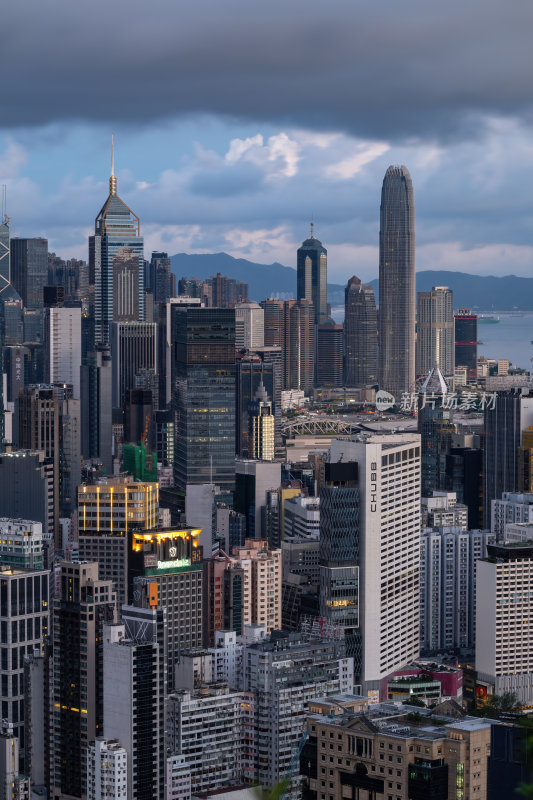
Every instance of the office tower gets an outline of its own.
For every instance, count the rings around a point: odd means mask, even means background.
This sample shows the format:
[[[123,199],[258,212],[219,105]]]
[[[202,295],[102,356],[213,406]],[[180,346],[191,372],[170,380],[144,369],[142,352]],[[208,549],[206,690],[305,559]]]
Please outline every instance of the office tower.
[[[285,351],[285,377],[284,388],[291,388],[304,390],[313,388],[314,384],[315,358],[315,340],[314,307],[308,300],[302,299],[297,302],[291,301],[285,302],[285,320],[286,340],[288,344],[288,351]]]
[[[255,350],[264,346],[264,309],[256,303],[247,302],[249,303],[240,303],[235,306],[235,310],[236,330],[238,323],[242,323],[242,337],[240,342],[236,334],[236,348],[239,349]]]
[[[110,348],[106,345],[97,345],[94,351],[89,352],[86,363],[81,367],[81,416],[82,420],[81,441],[82,455],[87,459],[99,459],[108,475],[113,473],[112,440],[112,364]]]
[[[270,347],[281,347],[281,389],[311,389],[314,385],[315,351],[315,336],[314,307],[307,299],[282,301],[268,299],[260,303],[265,312],[265,346]]]
[[[246,538],[246,517],[225,504],[219,503],[216,510],[216,527],[222,548],[228,553],[232,552],[234,546],[243,546]]]
[[[303,242],[297,253],[297,300],[305,299],[314,305],[314,323],[318,325],[328,318],[327,289],[327,251],[319,240],[314,237],[314,223],[311,223],[311,230],[310,237]]]
[[[169,687],[173,686],[174,668],[183,650],[202,646],[202,550],[198,543],[199,530],[158,529],[158,531],[133,532],[133,550],[130,569],[133,579],[133,594],[135,605],[141,608],[167,608],[167,626]]]
[[[426,654],[448,652],[458,649],[473,649],[475,642],[475,613],[476,561],[487,556],[487,545],[495,539],[488,531],[466,530],[457,526],[423,528],[421,540],[420,594],[420,624],[421,648]]]
[[[453,380],[455,369],[455,343],[453,301],[453,293],[448,287],[436,286],[427,292],[417,292],[417,330],[416,353],[416,367],[415,372],[417,377],[426,377],[436,365],[447,380]]]
[[[17,569],[42,569],[44,565],[43,550],[43,536],[42,523],[29,520],[0,517],[0,566],[10,566]]]
[[[129,391],[136,388],[136,375],[143,370],[149,370],[155,374],[157,370],[157,327],[156,323],[140,322],[123,322],[111,324],[111,346],[113,377],[113,407],[124,407]]]
[[[522,431],[522,437],[521,444],[519,448],[518,459],[518,483],[517,487],[519,492],[529,492],[533,491],[533,426],[531,426]]]
[[[233,491],[235,480],[235,314],[233,309],[181,307],[174,306],[172,331],[173,351],[173,406],[177,416],[175,459],[175,485],[183,495],[189,483],[214,483],[227,493]]]
[[[497,393],[494,407],[486,407],[484,413],[484,427],[485,431],[483,465],[483,494],[485,527],[490,526],[491,501],[500,498],[503,492],[516,492],[519,481],[518,456],[522,438],[522,432],[533,424],[533,398],[528,389],[514,389],[509,391]]]
[[[409,172],[405,166],[389,166],[382,185],[380,216],[379,260],[379,386],[400,399],[402,392],[410,392],[415,379],[415,231],[413,187]]]
[[[171,752],[181,755],[190,768],[190,781],[194,796],[201,792],[209,795],[226,787],[254,783],[253,747],[254,741],[253,717],[254,713],[253,695],[247,692],[230,690],[226,684],[206,680],[203,685],[193,692],[182,690],[171,694],[167,699],[167,749]]]
[[[304,497],[299,494],[284,500],[283,542],[289,539],[303,540],[319,536],[320,530],[320,497]]]
[[[172,275],[171,268],[171,261],[166,252],[152,252],[150,267],[150,284],[149,288],[152,290],[155,304],[162,303],[166,303],[172,296],[172,290],[171,279]]]
[[[172,467],[174,460],[175,432],[175,418],[172,410],[157,410],[154,415],[154,425],[156,442],[155,443],[158,462],[164,467]]]
[[[5,291],[10,289],[11,285],[11,271],[10,248],[10,220],[7,214],[6,209],[5,186],[2,189],[2,216],[0,220],[0,300],[3,296]]]
[[[61,290],[64,296],[64,300],[68,301],[83,300],[88,299],[88,265],[82,260],[70,259],[66,261],[57,256],[55,253],[48,253],[48,280],[49,284]]]
[[[348,387],[368,386],[377,383],[377,314],[374,291],[371,285],[363,285],[359,278],[353,276],[348,282],[345,292],[344,347],[345,369],[345,382]]]
[[[48,281],[48,240],[40,238],[11,238],[11,283],[22,299],[25,309],[43,309],[43,290]]]
[[[3,344],[7,346],[10,345],[19,345],[23,343],[25,339],[24,334],[23,307],[21,297],[8,295],[9,290],[6,288],[1,298],[2,302],[0,309],[2,316],[2,324]]]
[[[277,462],[261,462],[248,459],[235,459],[235,485],[234,506],[235,510],[245,515],[247,522],[247,538],[262,539],[262,510],[265,506],[267,491],[277,489],[281,483],[281,464]]]
[[[477,382],[477,373],[478,317],[468,309],[460,309],[454,318],[455,322],[455,367],[466,367],[467,371],[467,378],[468,382]]]
[[[124,429],[124,441],[130,443],[140,443],[146,447],[149,452],[152,452],[154,445],[153,427],[154,409],[153,396],[151,391],[143,389],[133,389],[128,391],[125,406]],[[155,467],[157,470],[157,463]]]
[[[255,778],[264,789],[269,788],[293,771],[295,782],[288,791],[293,791],[298,780],[298,766],[290,768],[301,741],[308,704],[313,698],[351,692],[353,685],[353,672],[352,659],[345,656],[345,648],[343,639],[314,638],[300,633],[284,633],[246,646],[243,655],[243,689],[254,693],[255,753]]]
[[[520,706],[530,706],[533,700],[533,631],[529,623],[531,603],[530,599],[531,583],[533,576],[533,547],[530,541],[521,543],[505,543],[489,545],[487,558],[477,561],[476,610],[476,633],[475,666],[479,679],[489,682],[493,685],[495,694],[514,693]]]
[[[317,328],[316,335],[317,339],[316,362],[316,385],[320,387],[343,387],[344,340],[343,325],[336,324],[331,318],[326,318]]]
[[[422,453],[421,468],[421,490],[422,496],[428,496],[435,490],[441,490],[445,488],[445,475],[446,455],[451,446],[451,438],[456,429],[453,423],[453,412],[445,405],[445,398],[448,392],[448,387],[439,369],[436,365],[430,371],[420,390],[418,397],[418,431],[421,436]]]
[[[269,400],[272,404],[272,408],[274,419],[274,442],[275,454],[279,455],[284,451],[281,433],[281,369],[282,353],[280,347],[264,347],[259,350],[239,355],[236,360],[236,455],[246,458],[251,457],[250,422],[250,403],[253,402],[260,385],[264,386]]]
[[[190,298],[196,298],[205,303],[207,286],[206,282],[203,279],[182,277],[178,282],[178,295]]]
[[[189,484],[186,489],[185,506],[186,523],[188,527],[200,530],[198,541],[206,557],[209,558],[215,547],[215,539],[217,531],[216,524],[216,488],[214,484]]]
[[[263,461],[273,461],[275,456],[275,420],[272,403],[268,396],[267,392],[263,383],[260,383],[253,401],[249,405],[249,430],[250,458]]]
[[[362,670],[361,629],[359,616],[360,594],[359,576],[360,570],[360,531],[359,527],[360,507],[359,471],[357,462],[326,463],[325,484],[320,491],[320,547],[319,551],[320,575],[320,614],[330,625],[342,628],[346,642],[346,654],[354,659],[354,678],[359,678]]]
[[[42,649],[27,653],[24,659],[24,726],[25,730],[24,761],[24,772],[29,776],[34,793],[38,796],[46,797],[50,781],[50,728],[52,716],[51,709],[50,674],[52,665],[50,644],[49,640],[44,640]]]
[[[48,572],[42,569],[20,569],[13,566],[0,565],[0,626],[6,634],[2,646],[2,660],[0,664],[0,700],[3,720],[11,725],[14,734],[18,739],[21,749],[21,768],[23,767],[24,745],[24,655],[35,650],[40,652],[49,630],[48,618],[49,614],[48,604],[49,598]]]
[[[51,796],[57,799],[65,795],[74,798],[86,797],[88,743],[103,734],[104,702],[103,669],[103,626],[114,622],[116,613],[116,600],[111,581],[103,581],[98,579],[98,564],[89,562],[75,563],[63,561],[59,563],[59,591],[54,600],[52,620],[53,642],[52,697],[54,711],[51,723]]]
[[[0,728],[0,797],[15,800],[29,800],[30,796],[30,784],[28,776],[19,771],[19,749],[20,743],[18,737],[14,732],[13,727],[7,720],[3,719]]]
[[[54,465],[54,485],[56,509],[56,516],[67,516],[73,511],[75,500],[75,490],[81,479],[81,434],[80,401],[72,397],[72,385],[27,385],[17,400],[17,442],[19,447],[43,451]]]
[[[74,398],[80,400],[80,372],[82,360],[81,307],[72,307],[57,306],[45,308],[44,326],[45,330],[44,339],[45,379],[46,383],[72,384]]]
[[[361,440],[332,440],[330,457],[331,467],[353,462],[357,465],[357,485],[359,489],[359,587],[358,600],[359,628],[362,641],[362,664],[360,676],[356,676],[356,683],[361,685],[364,692],[378,690],[382,679],[418,656],[419,648],[420,500],[420,438],[415,434],[371,435]],[[354,508],[339,510],[340,521],[344,527],[343,513],[355,515]],[[324,518],[323,503],[320,516]],[[337,513],[333,506],[330,513]],[[356,480],[352,473],[351,482]]]
[[[0,454],[0,512],[2,516],[16,519],[26,517],[42,523],[46,540],[50,543],[54,539],[55,507],[54,475],[53,464],[45,456],[44,451],[15,450]]]
[[[264,311],[264,342],[266,347],[281,347],[283,352],[284,342],[284,313],[285,301],[279,300],[273,298],[269,298],[259,303]]]
[[[459,503],[466,505],[468,509],[468,529],[480,529],[483,524],[483,480],[482,469],[483,457],[479,435],[468,433],[454,433],[451,438],[451,447],[445,458],[446,467],[445,486],[446,490],[455,492]]]
[[[266,541],[246,540],[244,546],[235,546],[231,556],[221,551],[205,562],[204,581],[204,644],[213,647],[216,630],[234,630],[241,636],[244,632],[245,626],[250,624],[263,625],[267,634],[274,630],[281,629],[281,614],[282,554],[280,549],[270,549]]]
[[[424,714],[424,724],[413,724],[413,712],[408,708],[387,703],[370,704],[358,697],[345,697],[314,701],[306,718],[310,744],[301,760],[307,775],[304,797],[314,800],[326,797],[330,800],[339,800],[350,795],[361,798],[405,800],[417,798],[473,798],[487,800],[487,755],[490,751],[491,728],[495,727],[491,721],[467,716],[453,703],[454,717],[445,703]],[[329,756],[331,746],[339,754],[343,758]]]
[[[131,534],[134,529],[154,529],[157,524],[159,506],[158,499],[158,484],[150,482],[134,482],[131,476],[110,478],[95,485],[80,485],[77,490],[78,542],[80,559],[98,562],[101,580],[112,581],[118,604],[123,604],[131,598],[132,587],[128,582],[129,578],[132,541]]]
[[[89,238],[89,281],[94,287],[95,343],[109,344],[111,332],[110,328],[112,321],[140,321],[144,319],[144,272],[143,239],[140,233],[140,220],[117,195],[117,182],[112,165],[112,173],[110,179],[109,195],[95,221],[95,234]]]
[[[164,609],[140,609],[125,606],[123,610],[124,623],[104,627],[103,656],[104,724],[105,735],[120,742],[127,754],[127,800],[165,800],[165,790],[166,755],[164,745],[164,701],[166,693],[167,666],[166,659],[166,615]]]
[[[127,753],[118,740],[109,738],[97,737],[94,741],[89,743],[87,758],[87,800],[128,800],[127,761]]]

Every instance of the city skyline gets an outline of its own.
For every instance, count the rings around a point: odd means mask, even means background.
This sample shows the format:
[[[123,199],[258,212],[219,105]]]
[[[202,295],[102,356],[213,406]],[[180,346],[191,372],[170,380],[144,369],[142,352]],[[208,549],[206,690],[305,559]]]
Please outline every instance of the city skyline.
[[[454,2],[436,10],[414,1],[400,14],[397,7],[358,10],[339,0],[327,12],[316,4],[287,8],[276,2],[266,14],[249,8],[238,15],[239,25],[228,24],[240,1],[223,10],[213,6],[209,18],[225,35],[211,42],[211,29],[188,4],[179,12],[161,0],[144,31],[134,16],[106,9],[107,26],[95,34],[107,56],[96,66],[87,49],[95,19],[85,8],[63,14],[61,1],[47,16],[34,9],[42,36],[34,37],[22,68],[9,41],[3,53],[11,72],[0,132],[0,182],[8,184],[8,210],[16,236],[47,236],[54,251],[63,257],[86,258],[86,240],[94,208],[100,204],[107,183],[111,132],[116,134],[116,164],[122,195],[141,217],[147,252],[226,252],[264,263],[296,264],[294,254],[314,213],[317,237],[328,247],[330,280],[343,284],[354,271],[366,282],[377,274],[378,227],[375,216],[381,177],[388,164],[407,164],[417,189],[419,269],[453,269],[480,274],[530,274],[533,263],[528,214],[533,158],[530,142],[529,44],[524,39],[533,11],[522,2],[510,12],[495,3],[483,4],[482,27],[475,6],[466,11]],[[6,26],[17,31],[20,10],[6,8]],[[107,79],[111,61],[122,83],[119,95]],[[444,42],[454,32],[453,70]],[[71,63],[67,76],[56,62],[56,52]],[[311,57],[308,40],[327,42]],[[265,47],[266,38],[275,31],[275,47]],[[242,81],[249,65],[255,80]]]

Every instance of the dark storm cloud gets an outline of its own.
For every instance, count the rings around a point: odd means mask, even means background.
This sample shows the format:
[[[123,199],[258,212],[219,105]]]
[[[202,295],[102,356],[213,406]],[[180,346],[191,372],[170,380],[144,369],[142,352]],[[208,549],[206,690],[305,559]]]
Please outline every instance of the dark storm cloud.
[[[149,2],[110,0],[80,3],[7,0],[2,12],[3,39],[0,57],[4,65],[0,125],[4,127],[37,126],[58,120],[119,121],[140,124],[199,112],[320,129],[339,129],[358,135],[394,138],[435,136],[441,139],[476,133],[480,113],[529,117],[532,106],[531,92],[533,7],[531,0],[451,0],[447,3],[343,0],[272,0],[266,4],[239,0],[153,0]]]

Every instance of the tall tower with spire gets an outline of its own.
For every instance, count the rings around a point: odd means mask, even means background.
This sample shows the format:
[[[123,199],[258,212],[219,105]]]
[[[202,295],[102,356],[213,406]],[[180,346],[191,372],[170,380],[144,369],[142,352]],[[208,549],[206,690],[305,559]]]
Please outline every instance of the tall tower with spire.
[[[327,292],[327,251],[322,244],[314,235],[314,222],[311,222],[310,236],[302,244],[297,253],[297,300],[305,299],[313,303],[315,311],[315,325],[325,322],[328,317]]]
[[[381,388],[392,393],[399,402],[402,392],[411,391],[415,378],[415,229],[413,188],[410,174],[406,166],[390,166],[386,172],[382,188],[380,216],[379,263],[379,372],[378,381]]]
[[[144,317],[144,247],[140,229],[140,219],[117,195],[117,180],[114,170],[114,142],[112,138],[111,172],[109,183],[109,194],[95,221],[95,234],[89,238],[89,265],[90,281],[94,286],[95,344],[110,344],[110,324],[115,321],[142,321]]]

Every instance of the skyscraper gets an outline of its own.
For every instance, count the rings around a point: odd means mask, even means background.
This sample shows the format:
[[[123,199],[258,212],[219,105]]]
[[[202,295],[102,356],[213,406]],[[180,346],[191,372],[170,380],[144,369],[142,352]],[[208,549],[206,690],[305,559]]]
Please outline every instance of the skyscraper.
[[[73,397],[80,400],[80,371],[82,359],[81,320],[81,307],[69,307],[57,306],[45,308],[45,351],[44,355],[45,365],[45,380],[50,383],[65,383],[73,385]]]
[[[224,491],[233,491],[235,479],[235,313],[233,309],[172,307],[173,377],[173,403],[177,416],[175,460],[175,485],[184,495],[188,483],[216,483]]]
[[[345,365],[345,384],[350,387],[360,387],[377,383],[377,315],[374,291],[371,285],[363,285],[359,278],[353,276],[348,282],[345,292],[344,349]]]
[[[95,221],[95,234],[89,238],[89,268],[90,282],[94,285],[95,343],[110,343],[110,326],[112,321],[135,321],[144,319],[144,272],[143,239],[140,233],[140,220],[117,195],[117,182],[112,163],[112,173],[110,178],[109,195]]]
[[[48,281],[48,240],[41,238],[11,238],[11,280],[14,287],[21,297],[26,309],[43,309],[43,290]]]
[[[379,294],[379,386],[399,399],[402,392],[410,391],[415,379],[415,236],[413,187],[410,175],[405,166],[391,166],[387,169],[382,188],[380,215]]]
[[[453,380],[454,372],[454,332],[453,293],[448,287],[434,286],[431,291],[417,293],[417,331],[416,354],[416,377],[426,377],[436,365],[442,374],[448,381]]]
[[[460,309],[455,316],[455,366],[467,367],[467,381],[476,381],[477,377],[477,333],[478,317],[468,309]]]
[[[343,383],[343,356],[344,344],[343,325],[335,323],[333,319],[327,317],[316,329],[316,385],[322,387],[341,387]]]
[[[311,230],[310,237],[303,242],[297,253],[297,300],[305,299],[313,303],[315,314],[315,325],[325,321],[328,315],[327,294],[327,251],[319,240],[314,237],[314,223],[311,223]]]
[[[113,380],[113,407],[124,407],[130,391],[136,388],[136,376],[141,372],[148,371],[155,376],[157,372],[157,323],[135,321],[111,323],[111,345]]]

